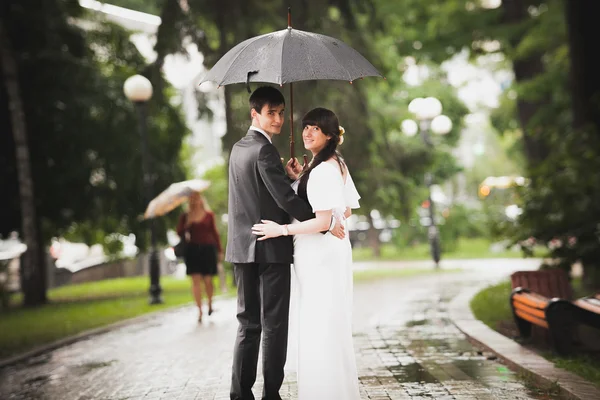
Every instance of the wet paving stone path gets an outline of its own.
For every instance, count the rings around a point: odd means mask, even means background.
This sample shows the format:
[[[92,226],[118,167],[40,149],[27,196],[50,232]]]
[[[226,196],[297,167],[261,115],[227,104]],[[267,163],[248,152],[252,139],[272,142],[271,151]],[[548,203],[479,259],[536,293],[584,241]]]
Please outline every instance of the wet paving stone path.
[[[400,279],[389,279],[357,284],[355,288],[355,344],[362,399],[384,400],[409,399],[548,399],[552,396],[537,392],[515,374],[492,357],[469,344],[448,318],[447,304],[463,288],[508,276],[510,270],[500,266],[496,268],[473,268],[460,272]],[[232,346],[236,328],[234,300],[222,300],[216,313],[201,325],[195,323],[195,311],[192,306],[157,315],[145,321],[86,339],[0,370],[0,399],[80,400],[93,399],[177,399],[228,400]],[[295,374],[291,358],[281,392],[283,399],[297,399]],[[256,397],[260,398],[262,381],[259,375],[255,388]]]
[[[503,364],[499,363],[492,354],[485,353],[472,346],[447,317],[448,300],[436,295],[429,295],[426,300],[417,300],[407,304],[405,308],[390,320],[388,324],[378,326],[369,332],[354,336],[358,349],[359,364],[362,368],[360,380],[364,398],[375,399],[549,399],[554,397],[531,388]],[[371,368],[378,364],[379,368]]]

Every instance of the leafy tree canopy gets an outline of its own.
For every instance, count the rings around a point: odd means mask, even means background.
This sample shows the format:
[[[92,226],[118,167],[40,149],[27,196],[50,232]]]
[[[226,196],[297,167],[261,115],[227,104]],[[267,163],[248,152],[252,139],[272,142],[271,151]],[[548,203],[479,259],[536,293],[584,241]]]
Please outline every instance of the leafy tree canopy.
[[[44,240],[66,233],[90,243],[98,242],[104,235],[113,232],[136,233],[141,240],[144,226],[139,217],[144,212],[138,123],[133,106],[125,97],[121,88],[126,78],[143,70],[147,64],[129,39],[130,33],[117,26],[98,19],[92,14],[84,14],[75,1],[56,1],[55,9],[49,1],[42,7],[30,7],[24,2],[11,2],[6,6],[7,25],[18,61],[20,84],[25,106],[37,207]],[[149,120],[148,133],[155,190],[159,191],[170,183],[185,178],[178,157],[182,139],[188,132],[178,111],[168,100],[172,95],[171,88],[165,87],[163,101],[154,99],[149,102]],[[2,135],[0,149],[3,172],[0,181],[3,193],[14,193],[0,198],[3,216],[2,233],[19,229],[19,203],[16,187],[16,168],[11,135]],[[4,131],[10,131],[7,102],[2,89],[0,120]],[[70,18],[96,22],[80,26]]]

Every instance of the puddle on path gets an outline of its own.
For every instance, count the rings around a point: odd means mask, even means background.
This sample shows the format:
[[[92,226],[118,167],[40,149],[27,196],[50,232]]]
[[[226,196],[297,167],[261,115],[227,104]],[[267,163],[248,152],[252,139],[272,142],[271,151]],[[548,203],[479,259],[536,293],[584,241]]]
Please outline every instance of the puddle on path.
[[[39,385],[43,384],[49,380],[51,376],[47,375],[39,375],[41,376],[37,376],[27,379],[24,383],[24,385]]]
[[[20,379],[22,379],[21,384],[15,384],[13,392],[9,395],[11,400],[36,400],[40,399],[57,398],[48,395],[49,391],[65,385],[65,377],[77,377],[78,384],[86,385],[84,380],[88,380],[95,378],[93,374],[102,369],[111,367],[118,360],[98,361],[95,360],[74,365],[66,366],[60,366],[53,368],[50,374],[40,374],[40,370],[32,369],[18,370],[19,374],[23,374]],[[3,373],[6,379],[10,380],[11,374],[11,370],[7,368]],[[49,358],[46,358],[46,362],[35,362],[32,364],[36,366],[47,363]],[[26,365],[31,368],[31,363],[29,362]],[[12,372],[18,371],[15,366]]]
[[[528,382],[497,361],[493,354],[483,352],[472,346],[447,317],[447,302],[452,298],[451,293],[444,293],[429,300],[418,299],[414,302],[407,304],[402,312],[411,314],[412,319],[402,326],[379,326],[379,336],[369,335],[373,347],[381,359],[385,360],[386,370],[372,383],[375,388],[377,380],[386,379],[393,377],[409,395],[440,399],[460,397],[464,396],[480,399],[534,399],[543,400],[560,398],[555,394],[535,388]]]
[[[111,361],[90,362],[74,366],[73,367],[74,372],[78,374],[83,375],[88,373],[94,370],[111,366],[114,363],[118,361],[116,360],[109,360]]]
[[[439,381],[420,364],[415,362],[405,365],[400,365],[393,367],[388,368],[395,378],[400,382],[407,383],[411,382],[422,383],[436,383]]]
[[[39,356],[34,357],[30,358],[26,361],[27,366],[29,367],[33,366],[46,364],[50,362],[52,360],[52,356],[51,353],[46,353]]]

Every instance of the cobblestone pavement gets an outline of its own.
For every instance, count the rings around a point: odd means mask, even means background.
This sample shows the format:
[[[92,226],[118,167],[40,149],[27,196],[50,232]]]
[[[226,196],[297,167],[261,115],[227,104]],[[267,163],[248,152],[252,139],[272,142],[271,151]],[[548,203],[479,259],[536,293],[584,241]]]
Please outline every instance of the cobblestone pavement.
[[[471,346],[447,318],[447,302],[459,293],[462,288],[487,281],[491,282],[510,273],[505,264],[492,265],[487,262],[474,263],[463,272],[400,279],[396,278],[355,284],[355,344],[362,399],[542,399],[543,395],[533,392],[513,373],[490,356]],[[234,300],[223,300],[216,304],[217,312],[200,325],[196,323],[196,312],[193,307],[182,308],[152,317],[145,321],[92,337],[0,370],[0,399],[46,399],[50,400],[121,399],[179,399],[228,400],[232,348],[236,329]],[[296,399],[295,374],[290,360],[281,394],[284,399]],[[512,269],[525,269],[532,265],[511,260]],[[255,388],[255,395],[260,399],[261,381],[259,374]]]

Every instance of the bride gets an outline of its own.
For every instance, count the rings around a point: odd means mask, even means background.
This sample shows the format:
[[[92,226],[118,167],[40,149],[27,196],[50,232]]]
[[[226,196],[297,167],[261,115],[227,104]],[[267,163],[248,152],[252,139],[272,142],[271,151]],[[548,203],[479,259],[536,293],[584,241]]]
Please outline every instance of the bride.
[[[352,297],[353,293],[351,245],[348,236],[341,240],[328,233],[319,233],[328,229],[332,216],[345,223],[353,208],[359,208],[359,196],[347,167],[336,148],[343,142],[344,129],[339,126],[338,118],[332,111],[322,108],[315,108],[307,113],[302,119],[304,147],[314,155],[311,164],[294,184],[299,196],[308,201],[316,215],[313,219],[302,222],[294,221],[289,225],[282,225],[269,221],[254,225],[253,232],[263,240],[284,235],[294,235],[294,262],[292,274],[296,297],[291,301],[298,306],[293,315],[297,315],[297,376],[299,400],[329,400],[333,399],[360,400],[357,371],[352,338]],[[287,169],[294,179],[302,169],[297,162]]]

